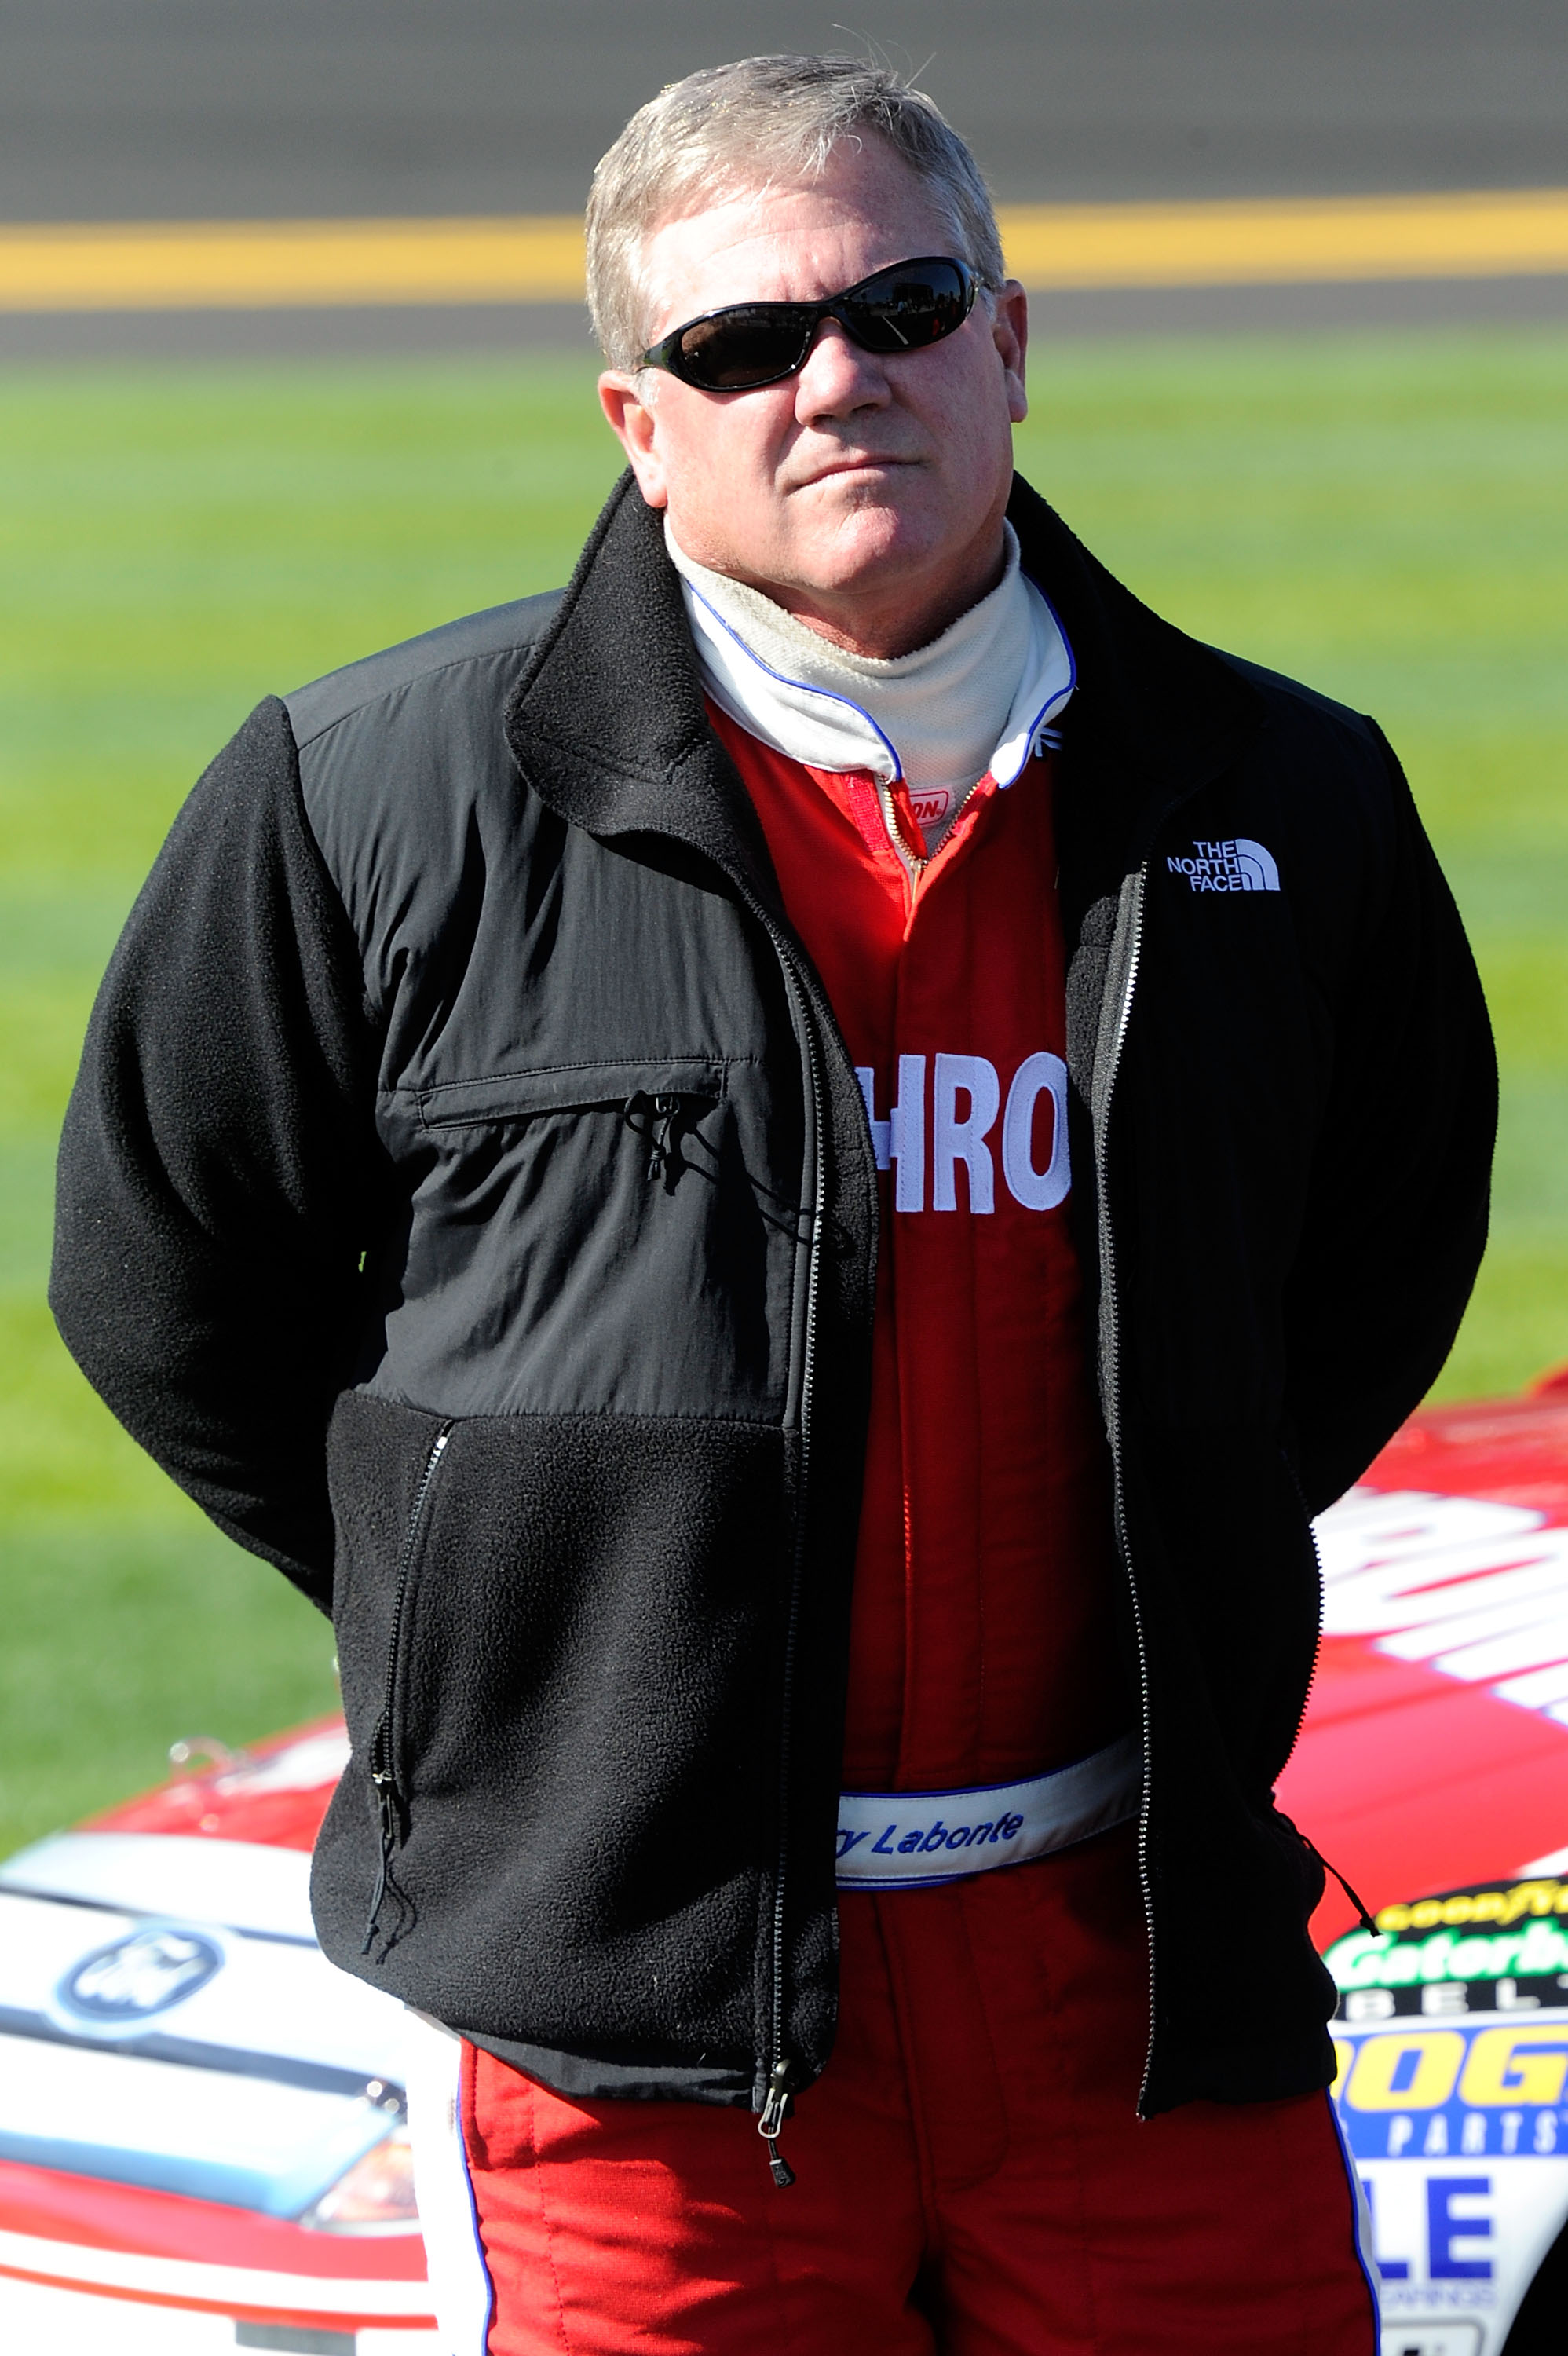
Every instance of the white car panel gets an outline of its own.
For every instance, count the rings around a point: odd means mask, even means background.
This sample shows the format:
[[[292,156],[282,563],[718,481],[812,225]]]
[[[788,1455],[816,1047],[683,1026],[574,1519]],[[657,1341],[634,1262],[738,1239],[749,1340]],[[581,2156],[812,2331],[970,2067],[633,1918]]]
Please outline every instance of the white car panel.
[[[83,1899],[133,1912],[192,1920],[315,1944],[309,1901],[310,1857],[303,1851],[207,1837],[134,1832],[74,1832],[53,1836],[15,1854],[0,1869],[0,1887]]]
[[[229,2316],[62,2289],[0,2277],[0,2345],[8,2356],[236,2356],[249,2342],[238,2340],[236,2321]],[[300,2348],[319,2348],[327,2337],[340,2341],[341,2356],[443,2356],[436,2330],[368,2327],[341,2334],[295,2333]]]
[[[1499,2356],[1524,2291],[1568,2216],[1568,2011],[1477,2011],[1334,2025],[1341,2065],[1337,2092],[1342,2125],[1371,2205],[1384,2325],[1383,2356],[1436,2356],[1449,2345],[1472,2356]]]

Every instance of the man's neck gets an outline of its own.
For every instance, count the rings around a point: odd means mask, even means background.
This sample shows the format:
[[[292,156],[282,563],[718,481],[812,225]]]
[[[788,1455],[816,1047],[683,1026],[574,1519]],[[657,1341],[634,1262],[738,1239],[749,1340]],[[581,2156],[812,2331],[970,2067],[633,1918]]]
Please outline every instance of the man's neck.
[[[1016,538],[1005,525],[1003,580],[934,639],[900,658],[869,657],[827,641],[751,585],[692,562],[667,527],[667,546],[679,573],[706,692],[717,706],[763,743],[814,769],[868,772],[885,785],[901,776],[916,798],[916,813],[931,851],[970,788],[988,767],[1001,787],[1012,783],[1035,747],[1040,729],[1062,708],[1073,686],[1072,659],[1048,605],[1022,578]]]
[[[941,582],[913,594],[907,578],[883,589],[838,593],[802,584],[770,581],[754,573],[729,567],[717,568],[771,600],[802,626],[845,652],[881,659],[898,659],[933,642],[999,584],[1006,568],[1007,547],[999,520],[966,563],[947,569]]]

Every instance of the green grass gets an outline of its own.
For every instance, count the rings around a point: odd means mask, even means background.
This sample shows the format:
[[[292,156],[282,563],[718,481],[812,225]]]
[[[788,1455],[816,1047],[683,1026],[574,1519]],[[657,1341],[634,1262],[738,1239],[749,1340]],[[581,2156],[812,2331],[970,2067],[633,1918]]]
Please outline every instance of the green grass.
[[[258,697],[443,619],[562,579],[616,467],[582,362],[558,360],[13,370],[0,379],[0,1848],[155,1778],[169,1740],[197,1730],[239,1742],[331,1703],[331,1632],[277,1577],[215,1536],[115,1429],[63,1356],[42,1303],[54,1136],[96,979],[135,889],[188,782]],[[1021,436],[1021,465],[1123,578],[1183,626],[1375,711],[1399,745],[1469,921],[1496,1011],[1506,1086],[1495,1241],[1444,1392],[1511,1388],[1568,1347],[1568,335],[1493,331],[1069,346],[1037,359],[1035,414]]]

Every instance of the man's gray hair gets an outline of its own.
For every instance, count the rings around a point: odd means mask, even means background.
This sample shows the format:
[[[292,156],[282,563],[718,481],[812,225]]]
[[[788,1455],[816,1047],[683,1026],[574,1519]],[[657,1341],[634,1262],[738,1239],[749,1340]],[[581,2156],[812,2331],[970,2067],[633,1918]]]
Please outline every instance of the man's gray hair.
[[[586,217],[588,301],[595,333],[612,367],[635,369],[651,335],[641,267],[645,241],[661,223],[688,216],[722,195],[819,176],[837,144],[873,134],[887,142],[919,179],[949,227],[957,256],[970,263],[987,290],[999,290],[1006,273],[993,206],[974,156],[931,99],[880,66],[848,57],[779,54],[756,57],[699,71],[666,88],[635,113],[596,167]]]

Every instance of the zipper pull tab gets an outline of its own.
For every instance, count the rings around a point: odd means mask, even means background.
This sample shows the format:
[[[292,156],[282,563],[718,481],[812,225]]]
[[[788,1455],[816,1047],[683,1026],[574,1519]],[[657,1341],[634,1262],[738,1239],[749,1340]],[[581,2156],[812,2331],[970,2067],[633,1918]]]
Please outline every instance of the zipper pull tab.
[[[649,1182],[656,1183],[665,1178],[671,1157],[675,1128],[681,1109],[680,1099],[674,1095],[659,1095],[653,1099],[653,1109],[656,1118],[651,1137],[650,1154],[646,1173]]]
[[[758,2122],[758,2131],[767,2145],[771,2172],[776,2188],[786,2189],[796,2181],[795,2171],[778,2151],[778,2138],[785,2120],[789,2098],[788,2083],[791,2066],[787,2059],[782,2058],[773,2065],[764,2106]]]
[[[368,1954],[374,1939],[388,1885],[392,1854],[396,1844],[398,1827],[395,1783],[390,1770],[371,1768],[370,1778],[376,1793],[379,1822],[379,1861],[360,1954]]]

